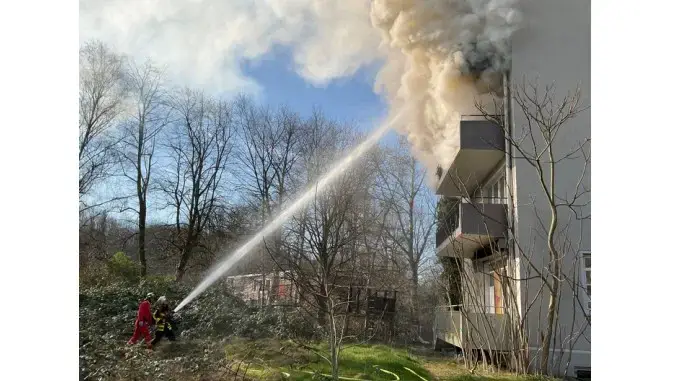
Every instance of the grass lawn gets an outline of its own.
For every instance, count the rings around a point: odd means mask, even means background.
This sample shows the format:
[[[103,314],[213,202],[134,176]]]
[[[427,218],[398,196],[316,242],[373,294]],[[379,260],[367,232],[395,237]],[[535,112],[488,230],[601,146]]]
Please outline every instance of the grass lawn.
[[[373,380],[430,381],[434,380],[447,381],[512,381],[545,380],[544,378],[522,377],[504,373],[487,373],[478,371],[473,376],[461,365],[450,359],[439,356],[408,353],[407,349],[395,348],[383,345],[358,345],[345,347],[340,356],[340,377],[344,380]],[[232,361],[231,369],[239,369],[239,375],[245,374],[250,378],[266,380],[312,380],[315,373],[330,375],[331,371],[329,364],[311,351],[300,348],[293,343],[270,340],[247,341],[243,339],[233,339],[225,346],[225,356]],[[324,345],[316,345],[313,347],[325,354]]]

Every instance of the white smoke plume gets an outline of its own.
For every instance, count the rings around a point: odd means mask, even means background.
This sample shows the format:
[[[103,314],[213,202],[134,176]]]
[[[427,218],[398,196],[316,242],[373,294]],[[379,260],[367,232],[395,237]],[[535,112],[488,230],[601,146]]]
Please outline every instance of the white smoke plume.
[[[496,73],[508,66],[508,39],[521,22],[516,0],[330,0],[80,0],[81,39],[98,38],[113,45],[116,49],[138,58],[150,57],[167,67],[177,77],[190,84],[222,92],[257,91],[257,85],[240,71],[241,60],[260,58],[278,44],[292,50],[296,72],[312,84],[323,85],[336,78],[353,75],[360,67],[379,61],[383,62],[374,87],[389,100],[392,115],[404,108],[410,110],[397,130],[408,138],[415,155],[434,173],[437,166],[447,167],[458,148],[454,141],[461,115],[477,113],[473,101],[496,83]]]
[[[458,125],[463,115],[478,114],[474,100],[489,96],[488,91],[501,89],[497,80],[509,64],[509,38],[520,23],[520,14],[516,8],[516,0],[421,0],[376,0],[372,3],[371,18],[373,25],[381,30],[384,43],[382,48],[388,50],[388,58],[377,79],[376,88],[389,99],[392,112],[403,107],[413,111],[407,115],[407,123],[399,126],[399,132],[407,136],[415,154],[427,167],[431,176],[438,165],[444,168],[448,166],[458,150]]]

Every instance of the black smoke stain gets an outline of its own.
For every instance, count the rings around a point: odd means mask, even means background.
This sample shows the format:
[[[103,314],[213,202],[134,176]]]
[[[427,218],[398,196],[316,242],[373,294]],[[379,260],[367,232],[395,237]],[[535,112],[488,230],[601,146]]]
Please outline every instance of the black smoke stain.
[[[500,47],[497,43],[486,40],[475,41],[461,45],[459,49],[462,53],[464,58],[464,63],[460,69],[462,74],[472,76],[477,79],[484,73],[502,73],[510,68],[510,55],[504,47]]]

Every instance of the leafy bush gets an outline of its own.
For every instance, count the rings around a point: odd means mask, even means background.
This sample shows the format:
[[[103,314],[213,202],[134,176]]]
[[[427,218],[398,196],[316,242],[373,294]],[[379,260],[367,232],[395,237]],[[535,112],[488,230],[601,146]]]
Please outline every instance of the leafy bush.
[[[232,296],[222,282],[215,284],[177,313],[178,341],[152,355],[143,354],[143,345],[126,348],[125,343],[132,335],[138,306],[141,299],[149,292],[167,296],[171,308],[175,306],[190,293],[192,287],[176,282],[170,276],[150,276],[139,278],[140,282],[132,283],[122,279],[111,279],[109,274],[109,281],[87,285],[80,280],[80,367],[83,374],[94,379],[101,377],[105,379],[145,379],[137,373],[149,372],[152,376],[158,374],[156,368],[161,362],[165,366],[177,366],[192,369],[198,363],[201,369],[219,364],[212,355],[213,350],[216,356],[223,352],[218,347],[226,338],[240,336],[257,339],[268,337],[284,338],[290,336],[293,330],[309,327],[296,318],[295,311],[278,308],[257,308],[249,306],[239,298]],[[112,273],[113,269],[109,266],[104,266],[103,271]],[[153,361],[142,361],[148,356],[152,356]]]
[[[117,252],[107,263],[110,273],[114,276],[119,277],[125,280],[130,281],[137,281],[141,274],[141,266],[135,262],[130,259],[124,252]]]
[[[180,296],[185,291],[185,287],[182,287],[176,283],[173,276],[166,276],[153,275],[144,277],[140,280],[139,287],[144,290],[149,290],[144,293],[153,292],[156,296],[165,295]]]

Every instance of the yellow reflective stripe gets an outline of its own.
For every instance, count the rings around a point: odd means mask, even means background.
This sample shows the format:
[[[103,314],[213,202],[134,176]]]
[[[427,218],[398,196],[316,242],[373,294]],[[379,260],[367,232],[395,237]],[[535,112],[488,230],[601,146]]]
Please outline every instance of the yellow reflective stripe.
[[[159,312],[153,315],[156,322],[156,330],[159,331],[163,331],[166,324],[168,329],[171,329],[171,325],[167,322],[165,320],[165,314]]]

